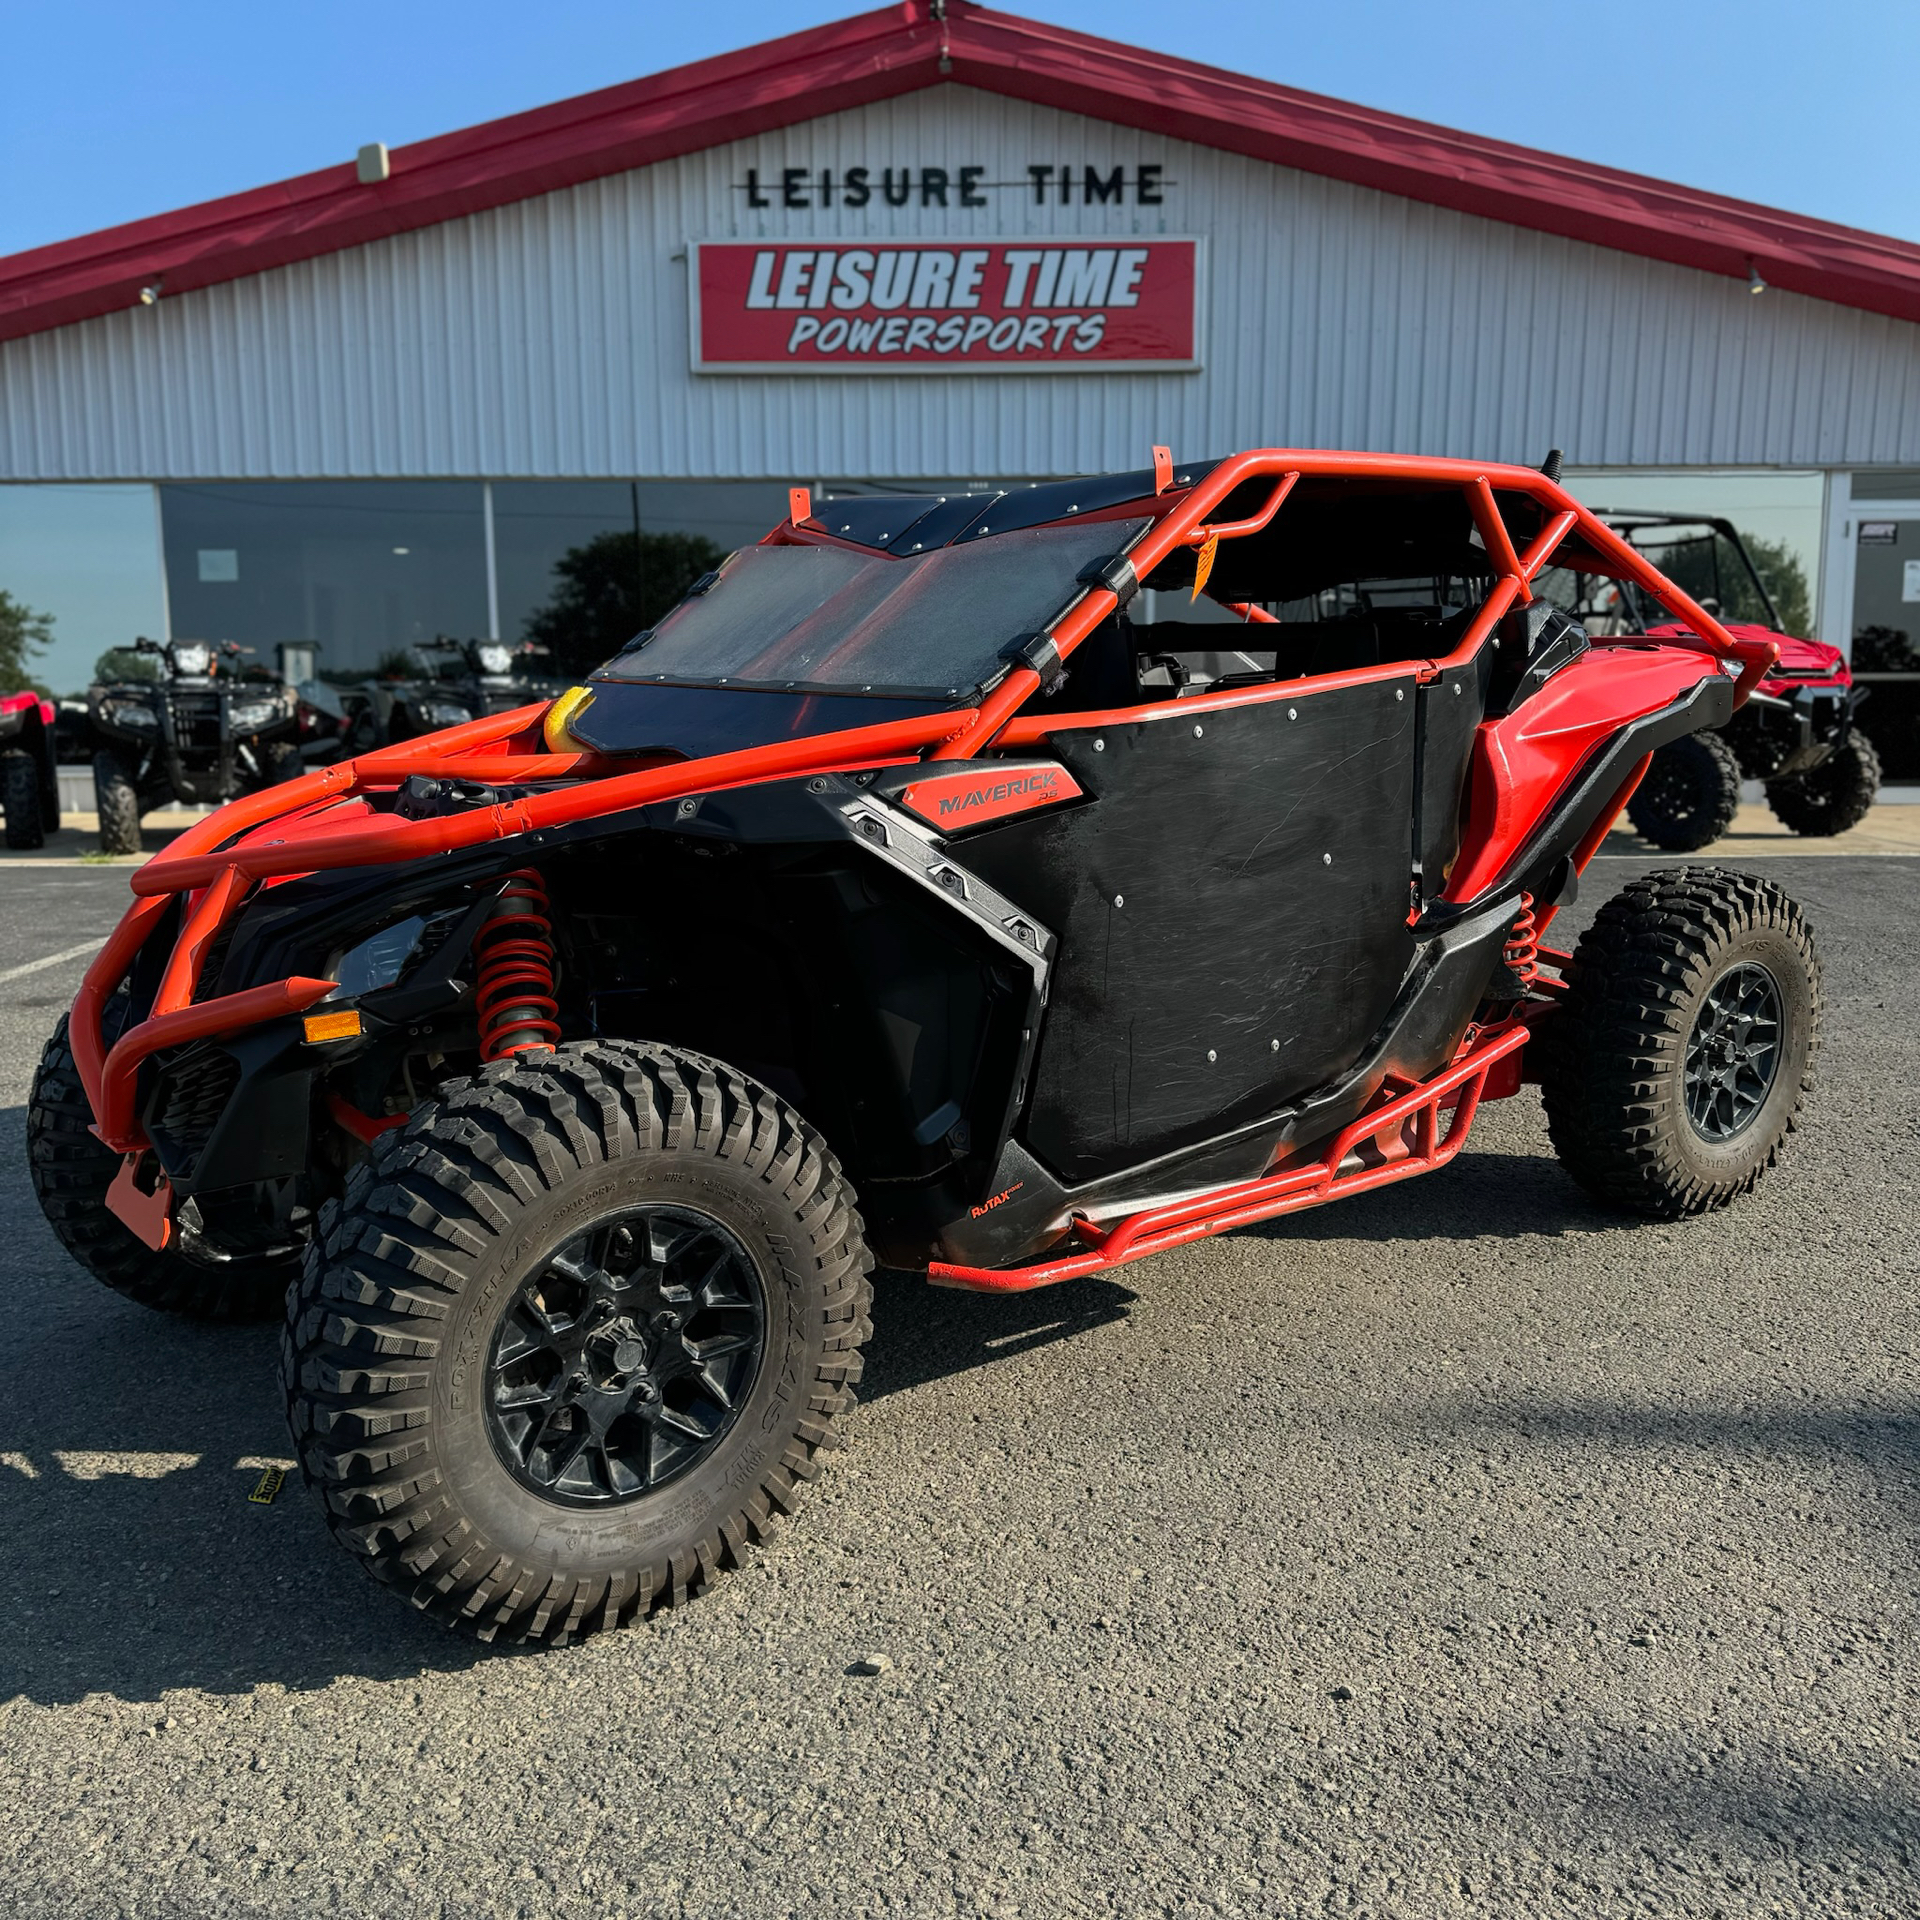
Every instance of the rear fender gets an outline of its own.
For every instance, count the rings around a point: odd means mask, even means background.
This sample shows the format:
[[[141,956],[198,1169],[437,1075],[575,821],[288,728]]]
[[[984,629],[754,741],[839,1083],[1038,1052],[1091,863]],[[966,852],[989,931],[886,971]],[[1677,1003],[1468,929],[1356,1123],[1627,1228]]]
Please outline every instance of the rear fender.
[[[1521,865],[1530,865],[1540,836],[1561,817],[1575,784],[1620,750],[1628,761],[1686,732],[1723,723],[1732,714],[1732,683],[1715,661],[1689,649],[1600,647],[1560,671],[1512,713],[1482,723],[1476,733],[1469,773],[1466,829],[1442,899],[1453,906],[1472,902]],[[1629,735],[1635,751],[1623,754]],[[1659,717],[1673,716],[1670,729]]]

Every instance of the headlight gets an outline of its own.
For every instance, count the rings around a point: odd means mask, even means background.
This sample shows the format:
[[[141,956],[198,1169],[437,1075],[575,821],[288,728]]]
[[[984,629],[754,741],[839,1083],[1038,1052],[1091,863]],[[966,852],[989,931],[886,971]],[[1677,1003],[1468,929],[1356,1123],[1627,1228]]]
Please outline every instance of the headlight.
[[[477,649],[482,672],[492,675],[506,675],[511,671],[512,655],[510,649],[502,645],[482,645]]]
[[[231,725],[237,733],[250,733],[264,729],[285,717],[285,705],[277,697],[236,702],[230,708]]]
[[[151,708],[143,703],[131,700],[103,702],[101,709],[102,719],[106,724],[132,731],[157,731],[158,723],[157,716]]]
[[[174,643],[170,649],[171,662],[175,673],[184,676],[202,676],[208,672],[211,658],[211,648],[205,644],[189,643]]]
[[[419,942],[427,922],[417,914],[377,932],[355,946],[331,957],[326,972],[338,983],[327,999],[349,999],[393,985],[400,977]]]
[[[436,952],[470,909],[463,905],[413,915],[379,930],[352,947],[332,954],[325,971],[337,984],[325,999],[345,1001],[393,986],[413,968]]]
[[[432,728],[439,729],[469,723],[474,716],[466,706],[450,701],[428,699],[420,702],[419,711],[423,720]]]

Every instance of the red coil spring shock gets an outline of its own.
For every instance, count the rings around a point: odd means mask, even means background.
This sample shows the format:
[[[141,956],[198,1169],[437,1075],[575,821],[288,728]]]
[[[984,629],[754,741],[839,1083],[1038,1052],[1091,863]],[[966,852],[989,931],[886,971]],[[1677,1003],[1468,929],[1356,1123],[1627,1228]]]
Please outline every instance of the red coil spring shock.
[[[1510,928],[1503,951],[1504,964],[1524,986],[1533,986],[1538,974],[1538,939],[1533,897],[1529,892],[1522,892],[1518,911]]]
[[[541,876],[532,868],[513,871],[474,940],[478,971],[476,1002],[481,1057],[490,1063],[521,1052],[552,1050],[559,1038],[550,903]]]

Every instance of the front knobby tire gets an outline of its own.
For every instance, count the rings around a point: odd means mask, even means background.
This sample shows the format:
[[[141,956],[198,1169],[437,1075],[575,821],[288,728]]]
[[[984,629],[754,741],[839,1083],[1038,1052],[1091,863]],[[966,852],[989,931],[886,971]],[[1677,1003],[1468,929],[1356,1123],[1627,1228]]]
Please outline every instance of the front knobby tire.
[[[1690,867],[1654,873],[1631,884],[1604,906],[1572,955],[1566,998],[1541,1033],[1543,1098],[1552,1142],[1567,1171],[1594,1199],[1639,1214],[1671,1219],[1723,1207],[1752,1189],[1779,1157],[1813,1083],[1822,1015],[1821,969],[1813,939],[1797,903],[1770,882],[1718,868]]]
[[[94,755],[93,768],[101,852],[112,855],[138,854],[141,850],[141,807],[131,768],[123,757],[109,749],[102,749]]]
[[[1695,852],[1721,837],[1733,823],[1739,800],[1740,771],[1733,749],[1719,733],[1707,730],[1671,742],[1655,751],[1649,770],[1629,800],[1626,811],[1632,827],[1655,846],[1670,852]]]
[[[774,1094],[721,1062],[656,1046],[594,1041],[487,1067],[376,1143],[339,1203],[328,1204],[290,1306],[282,1375],[293,1444],[337,1541],[371,1573],[436,1618],[487,1639],[559,1643],[686,1601],[741,1558],[795,1503],[853,1403],[869,1321],[871,1261],[852,1191],[823,1139]]]
[[[1770,781],[1765,788],[1767,800],[1776,817],[1796,835],[1827,838],[1845,832],[1864,820],[1876,801],[1882,777],[1880,761],[1872,742],[1855,728],[1827,758],[1803,772]]]
[[[207,1321],[258,1321],[282,1314],[294,1263],[284,1255],[204,1261],[171,1249],[156,1252],[130,1232],[106,1206],[107,1194],[122,1160],[91,1131],[93,1118],[72,1054],[65,1015],[46,1046],[32,1087],[27,1122],[29,1174],[44,1214],[66,1250],[104,1285],[145,1307]]]

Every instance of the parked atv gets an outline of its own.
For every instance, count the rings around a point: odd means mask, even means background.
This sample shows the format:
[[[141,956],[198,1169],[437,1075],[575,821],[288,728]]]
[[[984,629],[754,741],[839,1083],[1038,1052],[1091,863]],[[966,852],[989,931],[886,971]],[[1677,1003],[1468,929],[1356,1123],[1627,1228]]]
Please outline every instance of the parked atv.
[[[1658,752],[1626,812],[1641,835],[1665,850],[1694,852],[1721,836],[1733,823],[1742,778],[1765,783],[1766,800],[1778,819],[1796,834],[1825,837],[1844,832],[1864,819],[1880,789],[1881,769],[1873,744],[1853,723],[1864,692],[1856,687],[1839,648],[1786,635],[1774,604],[1735,527],[1729,521],[1693,516],[1600,510],[1610,526],[1663,568],[1702,588],[1701,604],[1733,633],[1778,644],[1778,663],[1728,723],[1675,742]],[[1665,609],[1630,582],[1618,585],[1617,614],[1629,623],[1620,629],[1667,639],[1675,630]]]
[[[547,651],[537,644],[453,639],[442,635],[415,648],[428,672],[417,680],[369,682],[365,690],[369,699],[364,737],[367,745],[391,745],[553,697],[563,684],[528,672],[525,663]]]
[[[158,680],[125,680],[89,688],[90,717],[97,743],[93,765],[102,852],[117,854],[140,852],[140,816],[171,801],[221,802],[294,777],[304,769],[298,743],[296,701],[292,691],[276,682],[240,678],[237,662],[249,650],[232,642],[170,641],[162,644],[140,637],[133,651],[158,658],[163,669]]]
[[[30,690],[0,696],[0,814],[4,814],[4,835],[7,848],[23,850],[42,847],[46,834],[60,829],[60,807],[54,743],[55,708],[53,702]]]
[[[1796,1123],[1819,1041],[1820,969],[1799,907],[1769,882],[1704,866],[1634,880],[1569,953],[1544,943],[1651,752],[1732,717],[1776,659],[1772,640],[1730,632],[1539,471],[1438,459],[1263,450],[1181,473],[1159,448],[1153,470],[970,496],[807,500],[579,688],[233,802],[131,876],[136,897],[44,1053],[27,1128],[35,1190],[66,1247],[105,1283],[146,1304],[207,1317],[287,1312],[282,1377],[295,1450],[340,1546],[428,1614],[486,1637],[561,1642],[686,1600],[747,1554],[839,1443],[861,1371],[875,1255],[945,1286],[1006,1293],[1103,1272],[1187,1241],[1439,1169],[1463,1149],[1479,1106],[1540,1081],[1553,1144],[1574,1180],[1604,1203],[1661,1220],[1728,1205],[1765,1176]],[[1610,643],[1532,592],[1548,565],[1632,584],[1671,612],[1670,638]]]

